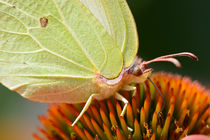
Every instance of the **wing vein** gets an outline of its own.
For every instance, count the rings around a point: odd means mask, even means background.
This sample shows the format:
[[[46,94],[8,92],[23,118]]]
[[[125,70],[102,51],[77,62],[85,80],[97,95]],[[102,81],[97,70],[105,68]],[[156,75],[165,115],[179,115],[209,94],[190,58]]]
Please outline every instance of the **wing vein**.
[[[94,67],[97,71],[99,71],[98,67],[96,65],[90,57],[84,48],[81,42],[78,40],[76,35],[73,31],[67,24],[65,18],[62,13],[59,7],[55,1],[53,0],[52,1],[56,7],[60,15],[63,20],[63,22],[62,22],[65,27],[66,27],[68,31],[72,36],[74,38],[78,45],[82,50],[84,54],[85,54],[89,61]]]
[[[50,35],[47,31],[47,33],[51,38],[52,39],[58,43],[59,44],[63,46],[67,47],[69,47],[64,44],[60,42],[54,37],[53,37],[51,33]],[[63,24],[62,21],[61,23]],[[59,20],[59,22],[60,22],[60,21]],[[73,61],[73,60],[72,59],[72,61]],[[76,62],[75,61],[75,63],[76,63]],[[85,66],[84,65],[84,67],[85,67]]]
[[[24,24],[26,23],[23,23],[20,19],[13,15],[9,13],[5,12],[1,10],[0,11],[1,12],[10,16],[14,18],[20,22],[27,30],[28,27]]]
[[[107,16],[107,13],[103,5],[102,7],[105,14],[106,20],[108,24],[109,32],[110,30],[110,35],[113,35],[113,30],[109,27],[111,27],[110,23],[110,19],[108,17],[110,16]],[[101,4],[104,5],[104,4],[103,0],[99,0],[103,3]]]
[[[84,84],[80,84],[80,85],[75,87],[72,89],[67,90],[62,92],[58,92],[53,94],[44,94],[45,97],[46,96],[53,95],[51,96],[56,95],[60,94],[58,95],[60,95],[68,93],[66,92],[71,92],[87,84],[88,83],[82,83]],[[43,96],[43,95],[36,95],[34,96],[29,97],[31,98],[36,97]],[[46,84],[48,84],[47,81]],[[39,84],[39,83],[38,82],[38,84]]]
[[[37,20],[37,18],[29,14],[21,9],[20,9],[17,7],[15,7],[17,10],[26,15],[36,20]],[[0,3],[4,4],[8,6],[12,7],[15,6],[9,3],[5,2],[4,2],[0,0]]]
[[[122,54],[123,53],[126,47],[126,43],[127,39],[126,41],[127,35],[127,24],[125,20],[124,15],[121,13],[123,13],[122,10],[122,8],[119,3],[119,0],[118,1],[118,5],[121,11],[120,13],[122,14],[121,17],[122,15],[125,27],[124,38],[123,44],[123,48],[121,50]]]
[[[90,26],[93,30],[97,38],[100,43],[105,55],[104,61],[102,65],[101,64],[101,69],[103,67],[107,59],[107,54],[104,46],[100,38],[96,32],[95,33],[95,28],[92,28],[91,23],[90,25],[89,21],[87,21]],[[85,6],[83,6],[87,9],[89,10],[87,11],[90,11],[89,14],[90,14],[95,17],[92,13],[87,7]],[[100,21],[96,18],[96,21],[97,19],[100,24]],[[84,5],[84,4],[83,3],[83,5]],[[104,29],[105,31],[105,28]],[[107,31],[107,33],[108,33],[108,32]]]
[[[38,75],[28,74],[12,74],[6,75],[7,74],[3,75],[0,75],[0,77],[37,77],[35,78],[40,77],[44,78],[42,77],[47,78],[79,78],[80,79],[93,78],[93,76],[84,76],[80,77],[82,76],[67,75],[40,75],[36,74]]]
[[[95,32],[95,28],[92,28],[92,27],[89,22],[90,21],[87,21],[90,26],[93,30],[97,38],[100,43],[105,55],[105,56],[103,64],[102,63],[100,70],[102,68],[107,60],[107,53],[106,53],[104,45],[101,40],[97,33]]]
[[[110,30],[111,37],[112,35],[114,38],[114,34],[113,31],[115,30],[112,30],[112,25],[110,21],[110,20],[109,16],[110,18],[109,14],[104,6],[102,6],[103,10],[105,14],[106,19],[108,24],[108,27]],[[125,47],[126,39],[126,31],[127,33],[126,29],[126,25],[124,17],[122,14],[122,12],[120,12],[122,17],[123,17],[123,19],[125,26],[124,38],[123,43],[123,47],[119,46],[121,51],[122,53]],[[118,5],[121,11],[122,11],[120,5],[119,4],[119,0],[116,1],[118,1]],[[102,1],[104,0],[101,0],[102,4],[103,5],[107,5]]]
[[[3,50],[0,50],[0,52],[8,53],[21,54],[29,54],[36,53],[44,51],[44,49],[40,49],[38,50],[30,51],[20,52],[16,52]]]
[[[30,35],[33,40],[43,49],[48,52],[64,60],[78,66],[92,72],[95,72],[93,70],[84,66],[79,64],[76,62],[72,61],[72,60],[58,54],[46,48],[32,35]]]
[[[12,90],[17,90],[22,87],[33,84],[46,84],[44,83],[48,84],[52,84],[55,83],[53,84],[58,83],[60,82],[56,81],[48,82],[50,81],[46,82],[34,82],[26,83],[22,83],[18,85],[16,85],[12,87],[9,88]]]
[[[12,34],[25,35],[30,35],[27,33],[16,32],[5,30],[0,29],[0,32],[11,33]]]

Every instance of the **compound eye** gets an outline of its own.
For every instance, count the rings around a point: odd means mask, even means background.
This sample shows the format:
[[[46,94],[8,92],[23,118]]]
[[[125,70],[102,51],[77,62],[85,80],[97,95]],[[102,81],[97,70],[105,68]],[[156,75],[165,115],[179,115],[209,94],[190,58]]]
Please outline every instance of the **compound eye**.
[[[143,73],[141,69],[139,68],[141,67],[134,67],[133,71],[133,75],[138,76],[142,75]]]

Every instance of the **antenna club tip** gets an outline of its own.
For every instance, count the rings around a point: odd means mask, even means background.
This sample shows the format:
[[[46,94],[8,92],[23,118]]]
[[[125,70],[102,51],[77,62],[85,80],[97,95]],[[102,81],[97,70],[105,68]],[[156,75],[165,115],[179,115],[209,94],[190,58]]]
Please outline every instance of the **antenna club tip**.
[[[194,60],[199,61],[199,60],[197,56],[195,56]]]
[[[199,61],[198,57],[197,59],[194,60]]]
[[[199,60],[197,56],[192,53],[188,52],[186,52],[187,56],[191,57],[193,60],[198,61]]]
[[[182,68],[181,64],[180,66],[176,66],[179,68]]]

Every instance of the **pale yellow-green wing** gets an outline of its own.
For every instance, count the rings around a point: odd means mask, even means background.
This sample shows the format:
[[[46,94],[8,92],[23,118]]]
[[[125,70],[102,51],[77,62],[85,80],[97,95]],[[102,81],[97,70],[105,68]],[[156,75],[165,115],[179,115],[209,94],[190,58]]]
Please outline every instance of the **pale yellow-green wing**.
[[[103,26],[94,15],[92,15],[88,8],[83,5],[79,0],[0,0],[0,78],[0,82],[10,89],[12,90],[16,90],[27,98],[37,96],[39,89],[44,95],[38,95],[42,98],[48,98],[41,101],[50,101],[51,94],[54,94],[56,98],[60,95],[57,101],[61,101],[60,98],[64,99],[64,94],[58,94],[61,93],[69,93],[75,90],[69,90],[79,88],[81,83],[82,84],[88,83],[85,81],[92,79],[96,73],[100,74],[108,78],[115,78],[121,71],[123,63],[123,59],[120,50],[115,42]],[[59,85],[69,85],[69,89],[58,90],[54,87],[59,87]],[[48,93],[50,97],[47,97]]]
[[[95,15],[101,23],[109,33],[116,42],[121,50],[123,54],[124,64],[125,68],[131,65],[136,55],[138,48],[138,37],[135,22],[133,18],[132,14],[125,0],[81,0],[85,5],[85,6],[89,8],[93,15]]]

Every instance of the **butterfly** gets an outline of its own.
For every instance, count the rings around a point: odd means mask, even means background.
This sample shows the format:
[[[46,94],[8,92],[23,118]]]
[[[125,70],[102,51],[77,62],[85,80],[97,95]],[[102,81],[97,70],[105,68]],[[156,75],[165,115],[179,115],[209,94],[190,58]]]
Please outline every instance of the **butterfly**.
[[[93,99],[102,100],[112,96],[125,103],[121,116],[125,112],[128,101],[117,92],[119,89],[132,90],[136,89],[130,86],[131,83],[141,83],[148,79],[153,70],[147,66],[151,63],[161,61],[167,61],[172,63],[179,67],[181,66],[178,60],[172,57],[179,56],[187,56],[197,60],[197,58],[194,54],[186,52],[159,57],[149,61],[144,61],[136,56],[138,48],[138,37],[135,22],[132,14],[125,0],[17,0],[0,0],[0,82],[11,90],[15,91],[27,99],[39,102],[54,103],[86,103],[83,109],[72,125],[77,122],[88,108]]]

